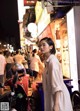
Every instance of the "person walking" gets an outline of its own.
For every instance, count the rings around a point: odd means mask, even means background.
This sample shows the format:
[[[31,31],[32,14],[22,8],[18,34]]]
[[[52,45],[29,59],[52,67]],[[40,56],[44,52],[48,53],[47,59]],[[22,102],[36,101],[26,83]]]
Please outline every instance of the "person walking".
[[[5,79],[5,70],[6,62],[5,58],[3,54],[3,52],[4,51],[0,50],[0,85],[2,86],[4,85]],[[1,88],[0,89],[0,93],[1,95],[5,92],[4,91],[3,87]]]
[[[43,85],[44,99],[44,111],[73,111],[73,110],[72,106],[69,92],[63,80],[63,76],[61,66],[56,56],[55,55],[56,51],[54,43],[51,38],[47,37],[44,38],[39,41],[40,47],[41,52],[45,55],[45,68],[42,81]]]
[[[21,54],[19,50],[18,51],[17,49],[16,54],[13,58],[15,63],[16,63],[18,73],[22,74],[20,73],[26,73],[25,67],[24,67],[23,63],[25,60],[24,56],[22,55]]]
[[[13,57],[11,55],[10,51],[6,51],[5,57],[6,61],[6,69],[5,67],[6,75],[6,79],[8,79],[12,78],[11,67],[14,62]]]
[[[33,72],[33,75],[35,79],[38,75],[40,69],[39,69],[41,65],[43,68],[43,65],[38,54],[36,53],[38,52],[37,49],[35,49],[31,52],[33,53],[31,58],[30,59],[30,68]]]

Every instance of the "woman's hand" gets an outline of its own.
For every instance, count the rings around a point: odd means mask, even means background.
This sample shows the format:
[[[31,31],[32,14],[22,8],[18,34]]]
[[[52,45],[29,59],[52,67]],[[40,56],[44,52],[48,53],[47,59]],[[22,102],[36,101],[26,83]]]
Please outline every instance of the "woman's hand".
[[[59,105],[57,104],[55,104],[53,108],[53,111],[59,111]]]

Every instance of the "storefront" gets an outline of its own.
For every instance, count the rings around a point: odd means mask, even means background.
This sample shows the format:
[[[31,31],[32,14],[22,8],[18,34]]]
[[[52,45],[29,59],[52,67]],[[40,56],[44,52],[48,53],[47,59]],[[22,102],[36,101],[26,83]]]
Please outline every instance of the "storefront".
[[[80,13],[79,15],[80,10],[80,6],[76,6],[74,7],[67,13],[65,17],[58,19],[56,19],[49,23],[46,28],[45,27],[43,31],[40,31],[42,32],[38,35],[38,39],[41,40],[42,38],[47,36],[52,38],[54,41],[56,46],[57,54],[56,54],[58,58],[61,63],[62,67],[63,75],[64,76],[68,78],[72,79],[71,85],[72,84],[73,86],[73,90],[79,90],[78,84],[79,74],[80,71],[79,66],[80,63],[79,58],[80,51],[79,50],[79,40],[80,30],[79,25],[80,27],[79,19]],[[43,23],[44,25],[44,18],[43,20],[41,15],[42,22],[40,23],[40,18],[37,24],[39,24]],[[38,29],[40,29],[39,27]]]
[[[79,15],[80,6],[73,7],[66,15],[66,16],[62,18],[58,18],[54,20],[51,21],[50,17],[50,13],[48,13],[47,8],[42,6],[41,2],[39,0],[36,4],[35,8],[36,18],[35,25],[36,23],[37,29],[37,36],[36,36],[38,40],[40,40],[44,37],[47,36],[52,38],[55,43],[56,47],[56,51],[57,51],[56,55],[58,58],[62,66],[63,76],[64,76],[73,80],[72,82],[71,82],[74,87],[73,90],[78,90],[78,79],[80,79],[79,74],[80,71],[79,66],[80,63],[79,58],[80,51],[79,50],[79,37],[80,33],[79,26],[80,26],[79,19],[80,13]],[[22,29],[21,28],[23,28],[22,25],[23,19],[22,22],[20,22],[20,30],[21,36],[21,38],[24,38],[23,34],[24,29]],[[20,39],[23,40],[23,44],[22,42],[21,44],[25,45],[29,43],[29,42],[24,43],[25,41],[24,39]],[[24,4],[23,4],[22,8],[24,11],[25,12]],[[25,13],[23,13],[22,18],[24,14]],[[19,21],[22,21],[20,19],[19,19]],[[74,23],[75,20],[75,25]]]

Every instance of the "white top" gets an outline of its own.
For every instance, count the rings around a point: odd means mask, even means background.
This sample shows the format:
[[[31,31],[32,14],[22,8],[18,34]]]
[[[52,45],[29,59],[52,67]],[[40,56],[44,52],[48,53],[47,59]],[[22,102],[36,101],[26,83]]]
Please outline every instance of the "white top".
[[[43,111],[53,111],[54,103],[54,96],[55,92],[60,91],[62,92],[60,92],[59,103],[59,111],[73,111],[71,102],[69,92],[66,86],[63,81],[63,79],[60,63],[59,64],[58,60],[53,54],[51,55],[50,55],[46,62],[46,66],[45,71],[43,75],[43,84],[44,96],[45,100],[44,104],[45,106],[45,110]]]
[[[30,58],[30,68],[35,71],[39,72],[39,65],[42,65],[42,63],[39,56],[35,54],[35,56]]]
[[[4,75],[5,68],[6,62],[5,58],[1,53],[0,56],[0,75]]]

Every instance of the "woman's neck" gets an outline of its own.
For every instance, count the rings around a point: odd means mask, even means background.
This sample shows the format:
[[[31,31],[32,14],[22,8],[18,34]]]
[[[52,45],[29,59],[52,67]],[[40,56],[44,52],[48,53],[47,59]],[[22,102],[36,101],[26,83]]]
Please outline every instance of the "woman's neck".
[[[48,58],[51,54],[52,53],[46,53],[45,56],[46,61]]]

